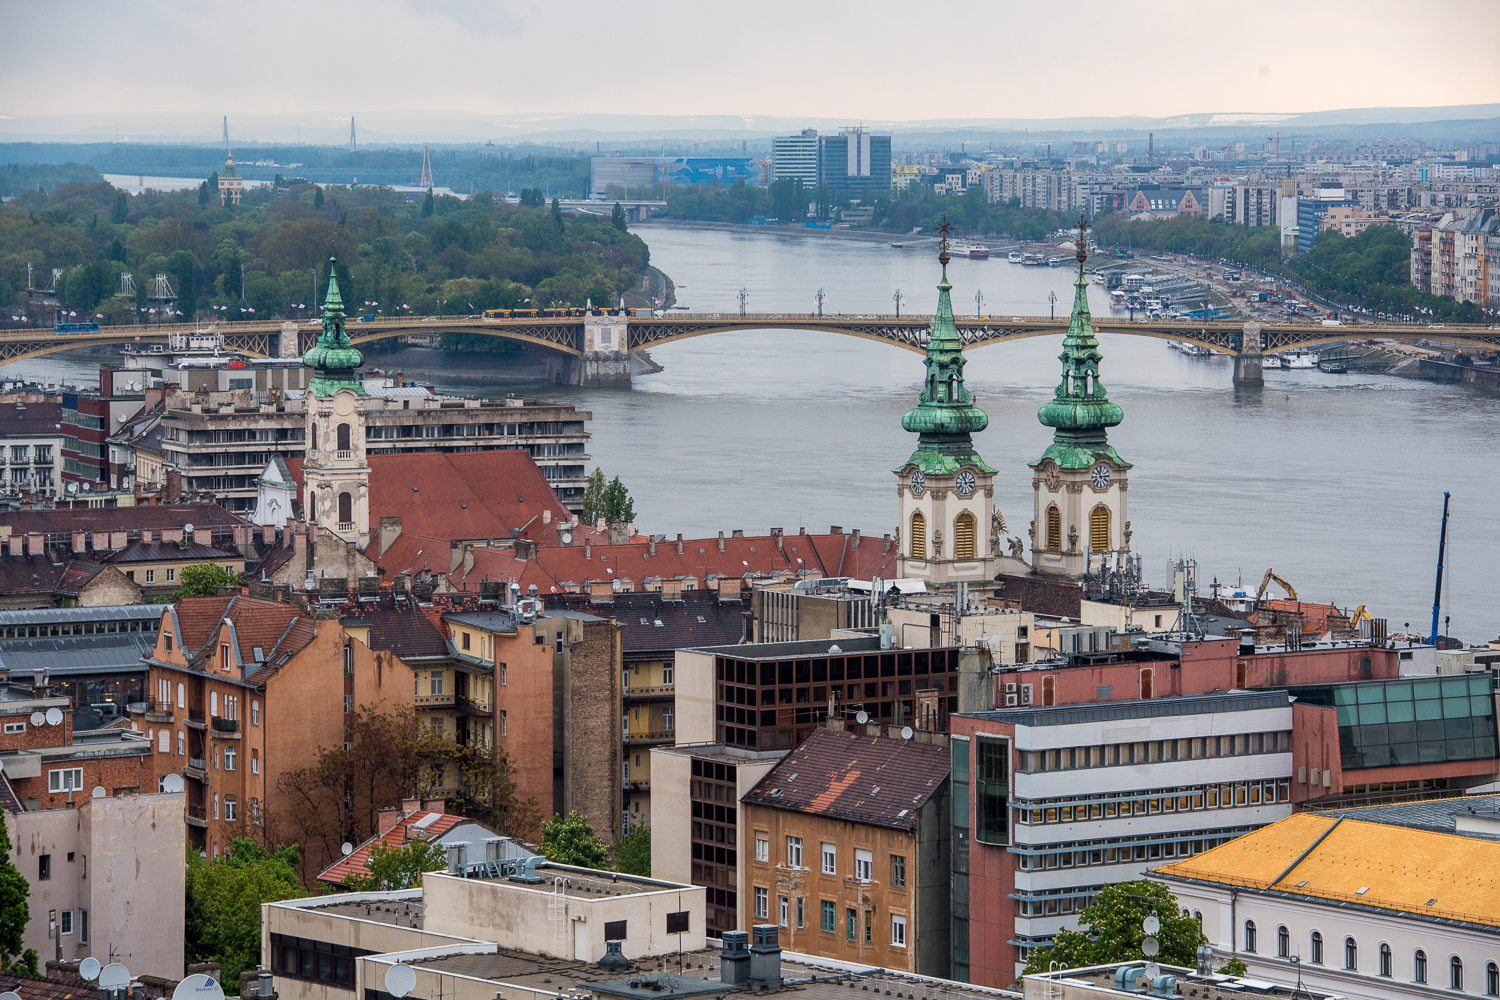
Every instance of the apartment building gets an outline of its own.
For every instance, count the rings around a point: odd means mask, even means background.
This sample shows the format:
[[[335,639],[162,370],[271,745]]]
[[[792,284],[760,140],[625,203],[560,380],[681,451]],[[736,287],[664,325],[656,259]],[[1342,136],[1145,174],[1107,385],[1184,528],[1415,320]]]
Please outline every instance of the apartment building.
[[[42,677],[41,686],[70,701],[76,718],[93,717],[78,724],[84,730],[100,728],[124,717],[128,703],[144,701],[147,668],[142,657],[153,649],[161,615],[158,606],[137,604],[0,611],[0,659],[13,678],[31,680]]]
[[[780,180],[801,180],[809,192],[818,185],[818,161],[819,151],[817,129],[804,129],[798,135],[773,137],[771,141],[771,179],[773,183]]]
[[[40,394],[16,394],[14,400],[0,401],[0,488],[10,497],[54,497],[62,487],[63,454],[67,436],[60,428],[62,417],[61,403]]]
[[[1494,239],[1500,232],[1500,221],[1494,209],[1486,208],[1463,213],[1446,213],[1431,230],[1426,240],[1430,263],[1427,267],[1428,283],[1425,289],[1432,294],[1453,298],[1457,302],[1487,302],[1491,297],[1492,273],[1498,266],[1491,252]]]

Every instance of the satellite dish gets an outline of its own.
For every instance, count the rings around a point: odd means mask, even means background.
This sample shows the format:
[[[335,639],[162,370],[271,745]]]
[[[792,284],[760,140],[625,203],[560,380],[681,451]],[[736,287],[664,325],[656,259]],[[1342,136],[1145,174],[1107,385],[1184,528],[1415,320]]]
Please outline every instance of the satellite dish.
[[[131,978],[129,971],[123,964],[117,963],[108,964],[100,971],[97,982],[100,990],[108,990],[123,989],[129,986]]]
[[[78,971],[80,976],[86,980],[91,981],[95,980],[99,975],[102,967],[100,962],[96,959],[92,957],[88,957],[80,962]]]
[[[165,776],[162,781],[162,791],[169,793],[183,792],[185,785],[181,775],[174,773]]]
[[[350,843],[346,842],[341,845],[341,852],[343,856],[348,857],[353,851],[353,847]]]
[[[0,993],[0,1000],[21,1000],[21,997],[16,992],[7,992],[3,993]]]
[[[190,523],[185,523],[183,527],[184,533],[189,534],[194,531],[194,525]]]
[[[193,974],[181,981],[175,989],[172,996],[172,1000],[224,1000],[224,992],[219,983],[207,975],[201,974]]]
[[[62,713],[60,709],[56,707],[52,707],[47,710],[45,714],[45,721],[48,726],[56,726],[61,724],[63,719]]]
[[[914,732],[912,728],[908,726],[902,728],[901,733],[903,740],[910,740],[913,738]]]
[[[573,536],[571,532],[563,532],[560,539],[564,545],[571,544]]]
[[[1142,943],[1142,952],[1148,957],[1154,957],[1158,954],[1160,949],[1158,940],[1154,937],[1146,937]]]
[[[856,722],[861,725],[865,724],[869,721],[869,717],[868,713],[864,711],[859,711],[856,716]]]
[[[33,712],[30,717],[30,722],[33,727],[41,727],[45,722],[45,715],[39,711],[37,712]]]
[[[105,797],[106,793],[104,787],[101,785],[96,785],[91,792],[91,798],[99,799]]]
[[[1160,929],[1160,921],[1154,912],[1143,919],[1142,929],[1148,935],[1155,935]]]
[[[403,998],[409,995],[416,985],[416,978],[414,970],[409,965],[398,963],[389,968],[385,974],[384,981],[386,992],[396,998]]]

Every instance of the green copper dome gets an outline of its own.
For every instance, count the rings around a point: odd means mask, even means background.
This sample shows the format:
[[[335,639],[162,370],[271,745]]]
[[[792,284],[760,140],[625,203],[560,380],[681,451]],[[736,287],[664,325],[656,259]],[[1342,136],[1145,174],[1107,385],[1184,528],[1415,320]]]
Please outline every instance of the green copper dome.
[[[915,463],[925,475],[950,475],[966,465],[984,473],[994,473],[975,450],[970,434],[986,429],[988,415],[976,405],[963,380],[964,358],[952,311],[950,294],[951,288],[946,275],[947,253],[945,245],[939,259],[943,267],[938,303],[925,360],[926,380],[917,406],[903,414],[902,429],[919,434],[917,447],[907,462],[893,471],[899,473]]]
[[[1107,429],[1123,421],[1123,409],[1107,399],[1106,391],[1099,379],[1100,354],[1087,302],[1087,281],[1082,267],[1087,254],[1083,249],[1083,235],[1080,231],[1078,255],[1079,269],[1070,324],[1063,343],[1063,375],[1052,399],[1040,408],[1037,416],[1042,424],[1056,429],[1053,442],[1033,468],[1050,459],[1063,469],[1087,468],[1105,458],[1121,467],[1129,467],[1107,442]]]
[[[351,345],[345,326],[346,320],[335,268],[336,260],[331,255],[329,266],[329,283],[322,314],[322,330],[316,343],[303,357],[304,364],[315,370],[309,382],[309,391],[314,396],[330,396],[343,388],[361,395],[367,394],[357,376],[356,370],[363,362],[362,353]]]

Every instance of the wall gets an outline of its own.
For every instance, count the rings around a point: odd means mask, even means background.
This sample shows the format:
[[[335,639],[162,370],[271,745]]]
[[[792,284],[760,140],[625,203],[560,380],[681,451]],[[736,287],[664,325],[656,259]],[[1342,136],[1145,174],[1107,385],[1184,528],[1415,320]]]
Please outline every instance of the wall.
[[[1342,794],[1343,786],[1336,708],[1332,706],[1317,706],[1298,702],[1293,704],[1293,760],[1292,801],[1297,804],[1322,796]]]
[[[715,658],[712,654],[683,649],[676,653],[675,705],[677,712],[677,743],[681,744],[714,742],[715,736],[716,681]]]
[[[653,877],[683,883],[690,883],[691,849],[691,801],[690,797],[691,759],[690,755],[658,747],[650,750],[652,782],[652,809],[654,817],[651,841]]]
[[[539,629],[545,624],[557,631],[565,622],[569,626],[568,647],[563,657],[566,697],[563,720],[565,801],[560,811],[580,811],[608,844],[618,834],[621,802],[622,752],[620,725],[622,652],[618,625],[611,619],[545,618],[538,621]]]
[[[555,720],[553,648],[538,631],[522,627],[515,634],[491,633],[495,658],[496,684],[494,729],[496,745],[503,751],[512,768],[518,799],[535,799],[543,822],[556,812],[554,746]],[[541,836],[539,829],[525,832],[528,839],[535,840]],[[505,683],[501,686],[498,676],[503,662]],[[505,732],[501,735],[502,712]]]

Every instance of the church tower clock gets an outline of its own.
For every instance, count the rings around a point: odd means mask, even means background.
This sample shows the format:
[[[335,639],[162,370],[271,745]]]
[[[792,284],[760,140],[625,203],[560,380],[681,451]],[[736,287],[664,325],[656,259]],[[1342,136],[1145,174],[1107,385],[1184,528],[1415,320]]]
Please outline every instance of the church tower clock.
[[[949,259],[944,222],[939,260],[943,269],[933,327],[926,348],[926,378],[917,406],[902,416],[903,429],[919,434],[916,449],[905,463],[893,470],[898,478],[900,550],[897,563],[902,577],[923,579],[932,584],[991,580],[997,570],[991,525],[994,514],[993,469],[977,454],[971,435],[986,428],[988,419],[964,384],[962,344],[955,325],[946,270]]]
[[[334,260],[330,257],[328,289],[322,312],[322,329],[315,345],[304,355],[304,364],[314,370],[305,395],[305,458],[303,467],[304,517],[319,528],[363,549],[369,542],[369,470],[365,455],[366,409],[370,399],[356,371],[363,361],[362,353],[352,347],[345,326],[346,321]]]
[[[1038,411],[1039,422],[1055,429],[1053,442],[1032,466],[1036,516],[1032,526],[1032,565],[1038,573],[1077,577],[1102,564],[1115,564],[1128,552],[1130,534],[1126,503],[1128,464],[1107,441],[1107,429],[1123,421],[1123,409],[1109,401],[1099,377],[1100,353],[1087,302],[1087,280],[1084,274],[1086,221],[1080,219],[1077,251],[1078,269],[1071,320],[1063,344],[1061,380],[1052,399]]]

